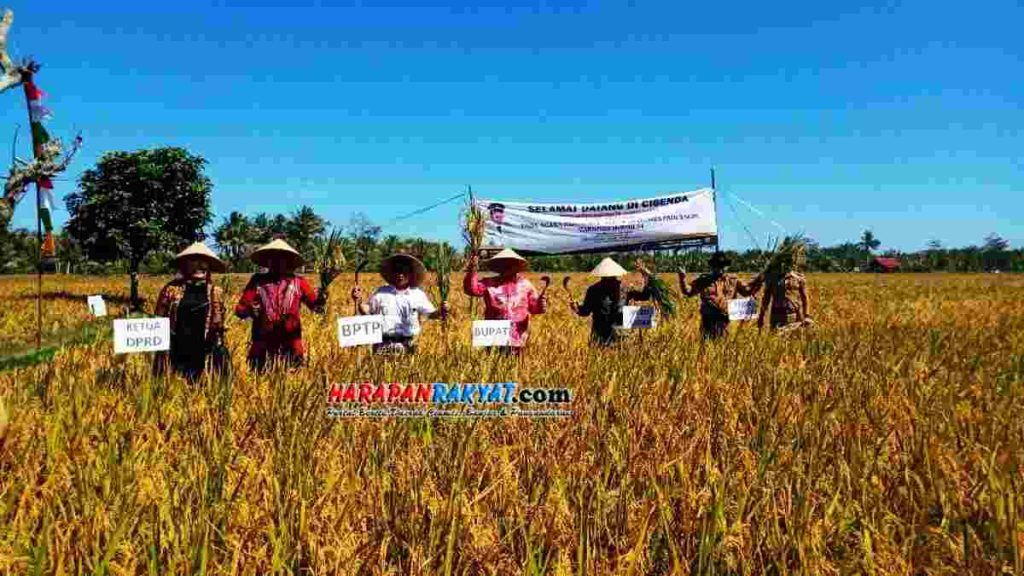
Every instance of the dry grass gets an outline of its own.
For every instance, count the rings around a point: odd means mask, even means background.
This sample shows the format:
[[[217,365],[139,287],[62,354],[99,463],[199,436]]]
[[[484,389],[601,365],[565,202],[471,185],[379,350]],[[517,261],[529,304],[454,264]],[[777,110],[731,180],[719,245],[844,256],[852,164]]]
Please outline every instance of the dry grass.
[[[0,374],[0,399],[8,414],[7,438],[0,441],[0,573],[259,573],[308,570],[320,574],[624,574],[798,573],[959,574],[1024,573],[1024,493],[1021,467],[1024,447],[1024,278],[1014,276],[812,275],[809,280],[818,329],[803,337],[776,339],[742,326],[729,340],[702,348],[697,337],[696,301],[684,302],[680,316],[618,351],[587,348],[588,322],[570,316],[561,290],[551,290],[553,312],[534,320],[532,350],[521,364],[471,351],[465,314],[452,320],[446,341],[438,322],[428,323],[420,357],[386,361],[336,347],[333,323],[305,318],[312,365],[295,374],[254,377],[242,365],[249,325],[232,319],[227,335],[237,363],[234,383],[191,389],[182,380],[152,381],[145,356],[114,357],[110,342],[61,351],[51,364]],[[376,382],[514,382],[574,388],[574,417],[563,420],[330,420],[324,414],[327,383],[367,379]],[[62,325],[86,320],[85,294],[125,292],[124,279],[47,279],[47,287],[83,295],[83,301],[49,303],[47,318]],[[30,340],[34,309],[17,297],[31,292],[33,279],[1,279],[3,343]],[[348,275],[335,282],[331,314],[349,314]],[[148,278],[143,293],[153,298],[161,282]],[[453,311],[465,311],[464,296],[454,294]],[[367,291],[379,281],[367,273],[362,281]],[[587,280],[572,282],[578,297]],[[231,277],[236,292],[245,278]]]

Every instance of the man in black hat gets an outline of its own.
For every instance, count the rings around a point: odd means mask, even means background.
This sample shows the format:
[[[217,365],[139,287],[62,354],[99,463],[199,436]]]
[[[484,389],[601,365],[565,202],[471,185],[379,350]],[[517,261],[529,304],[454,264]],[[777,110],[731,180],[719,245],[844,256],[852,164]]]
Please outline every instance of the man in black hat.
[[[734,275],[725,271],[731,262],[724,253],[716,251],[709,260],[710,272],[699,276],[689,287],[687,283],[685,270],[679,269],[678,277],[682,293],[688,297],[700,294],[701,333],[705,340],[716,339],[725,335],[729,324],[729,301],[739,296],[750,296],[756,293],[761,284],[756,279],[749,285],[745,285]]]

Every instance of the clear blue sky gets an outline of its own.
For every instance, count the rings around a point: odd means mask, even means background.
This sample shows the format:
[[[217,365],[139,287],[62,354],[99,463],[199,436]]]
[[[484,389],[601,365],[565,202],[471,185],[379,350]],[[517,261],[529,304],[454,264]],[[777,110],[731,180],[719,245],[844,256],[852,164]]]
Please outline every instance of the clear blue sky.
[[[106,151],[179,144],[208,158],[217,221],[232,210],[279,212],[307,203],[338,224],[359,210],[378,223],[459,192],[469,183],[483,198],[596,201],[692,189],[707,185],[709,166],[717,167],[719,188],[747,201],[791,232],[802,231],[826,245],[856,238],[865,227],[873,229],[885,248],[919,249],[932,237],[948,245],[978,244],[991,231],[1024,246],[1024,95],[1024,5],[1012,0],[838,3],[832,2],[525,1],[413,2],[258,1],[90,2],[8,0],[16,19],[9,38],[14,55],[32,55],[45,64],[37,79],[55,116],[47,125],[54,136],[82,130],[86,147],[55,194],[71,193],[79,172]],[[722,240],[727,248],[750,247],[747,225],[759,243],[777,228],[738,203],[735,212],[724,201],[720,206]],[[387,228],[385,232],[457,240],[456,204]],[[29,155],[23,98],[20,92],[3,94],[0,143],[9,147],[15,124],[22,124],[20,155]],[[32,201],[22,202],[13,224],[33,226]],[[61,203],[55,220],[68,217]]]

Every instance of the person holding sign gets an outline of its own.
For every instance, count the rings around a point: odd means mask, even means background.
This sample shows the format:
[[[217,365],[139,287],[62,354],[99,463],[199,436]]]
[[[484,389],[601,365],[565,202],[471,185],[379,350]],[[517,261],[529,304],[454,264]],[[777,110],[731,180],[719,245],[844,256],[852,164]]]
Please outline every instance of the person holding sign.
[[[225,272],[226,266],[205,244],[198,242],[191,245],[175,256],[174,262],[178,270],[176,277],[162,288],[154,311],[156,316],[170,318],[170,348],[168,352],[157,352],[154,358],[154,374],[163,375],[170,369],[191,381],[197,380],[202,374],[208,357],[223,341],[225,313],[225,307],[222,289],[211,282],[211,272]],[[225,369],[222,355],[212,354],[213,368],[218,374]]]
[[[724,253],[716,251],[709,260],[710,273],[700,275],[690,286],[687,283],[685,270],[680,269],[678,275],[681,291],[685,296],[689,297],[700,294],[701,331],[704,340],[716,339],[725,335],[730,322],[729,313],[729,301],[738,295],[749,296],[756,293],[760,285],[759,279],[755,279],[749,286],[743,283],[733,274],[727,273],[726,268],[732,263]]]
[[[600,278],[598,282],[588,287],[582,304],[578,304],[575,300],[570,300],[570,308],[580,317],[592,316],[591,341],[600,346],[608,346],[614,344],[619,339],[614,327],[622,319],[622,291],[621,280],[628,272],[612,259],[606,256],[592,271],[591,275]],[[644,291],[630,290],[625,293],[625,303],[629,304],[632,300],[645,300],[649,297]]]
[[[529,280],[521,274],[527,268],[527,260],[510,249],[504,249],[487,261],[488,268],[497,273],[496,277],[479,279],[477,272],[479,257],[475,252],[469,258],[463,284],[464,293],[469,296],[482,298],[485,306],[484,315],[486,320],[510,320],[512,329],[509,340],[509,346],[504,348],[505,352],[516,354],[521,352],[527,340],[530,315],[545,313],[547,306],[547,298],[539,293]]]
[[[316,293],[306,279],[295,274],[295,270],[304,262],[302,256],[282,239],[276,239],[254,251],[251,257],[256,264],[267,269],[267,273],[257,273],[251,278],[235,308],[235,315],[242,319],[252,318],[252,340],[248,355],[249,364],[256,370],[263,370],[270,362],[281,361],[291,366],[300,366],[305,358],[305,347],[302,337],[300,310],[304,303],[313,313],[322,314],[326,308],[327,290],[323,285]]]
[[[353,287],[351,295],[360,315],[383,315],[385,320],[385,329],[382,343],[373,345],[374,354],[395,354],[416,353],[416,341],[421,331],[419,319],[420,315],[430,319],[447,317],[447,302],[441,302],[440,309],[435,308],[426,293],[419,287],[426,273],[426,268],[420,260],[408,254],[397,254],[384,259],[381,264],[381,275],[388,284],[377,289],[368,302],[364,302],[361,286]]]

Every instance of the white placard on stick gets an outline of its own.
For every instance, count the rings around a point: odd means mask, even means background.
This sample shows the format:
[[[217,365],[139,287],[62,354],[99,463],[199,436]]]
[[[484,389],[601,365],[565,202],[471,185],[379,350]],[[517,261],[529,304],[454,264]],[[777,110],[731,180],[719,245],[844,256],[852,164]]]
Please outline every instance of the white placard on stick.
[[[473,322],[472,327],[472,346],[477,347],[484,347],[507,346],[511,345],[511,332],[512,330],[511,321],[507,320],[478,320]]]
[[[338,319],[338,332],[339,342],[342,347],[348,347],[382,343],[385,325],[384,315],[366,315],[364,316],[343,317]]]
[[[622,306],[622,318],[621,327],[625,329],[629,329],[652,328],[656,326],[656,309],[651,306]]]
[[[106,305],[101,295],[87,296],[87,303],[91,314],[95,317],[103,317],[107,315]]]
[[[148,318],[114,319],[114,354],[145,352],[170,350],[170,319],[165,317]]]
[[[733,299],[729,301],[729,319],[736,321],[756,319],[757,309],[757,302],[755,298],[744,298],[740,299]]]

